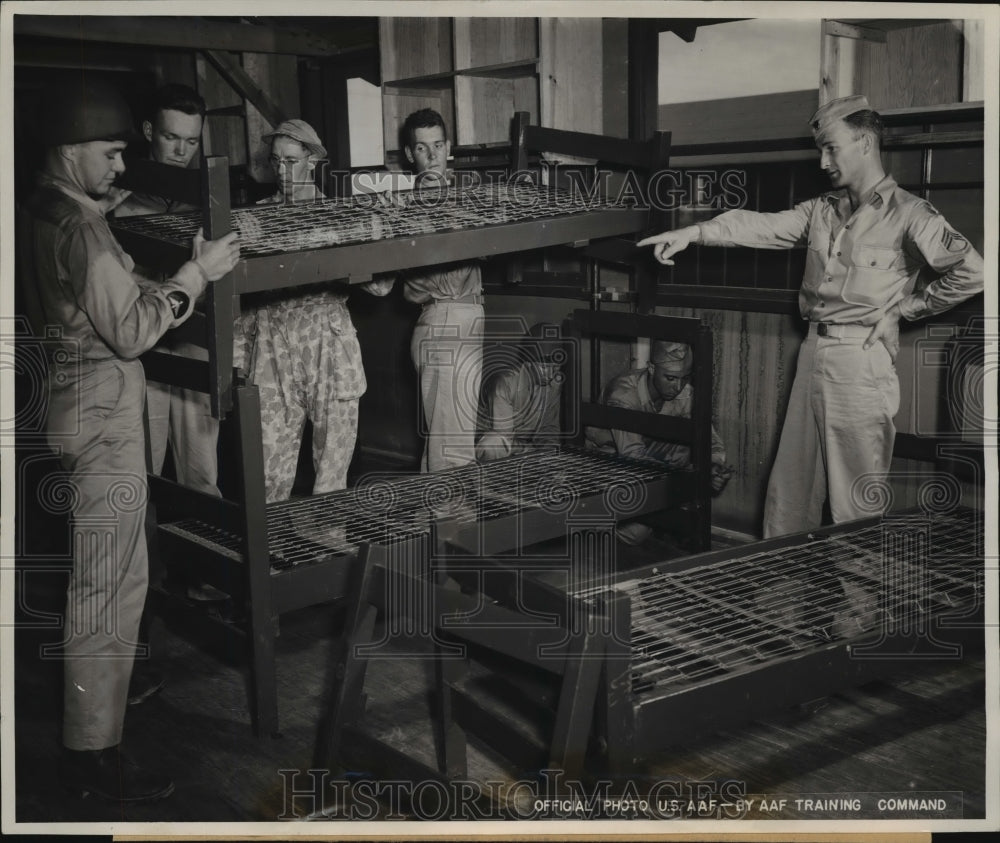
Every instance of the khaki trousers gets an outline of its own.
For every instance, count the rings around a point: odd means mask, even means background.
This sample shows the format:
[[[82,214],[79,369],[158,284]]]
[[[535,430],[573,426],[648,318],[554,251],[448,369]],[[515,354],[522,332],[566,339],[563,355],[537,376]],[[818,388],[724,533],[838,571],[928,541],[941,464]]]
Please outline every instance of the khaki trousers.
[[[771,472],[765,504],[763,532],[765,538],[812,529],[821,525],[823,502],[828,498],[835,523],[882,513],[885,497],[878,490],[890,467],[895,435],[893,420],[899,405],[899,385],[894,363],[881,341],[866,351],[862,346],[871,328],[848,326],[830,329],[841,336],[820,336],[814,322],[800,349],[795,376],[775,461]]]

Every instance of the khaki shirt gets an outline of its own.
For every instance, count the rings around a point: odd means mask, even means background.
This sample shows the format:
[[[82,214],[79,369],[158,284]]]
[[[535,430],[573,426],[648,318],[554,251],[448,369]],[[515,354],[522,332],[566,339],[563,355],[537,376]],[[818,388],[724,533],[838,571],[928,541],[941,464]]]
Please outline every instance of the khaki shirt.
[[[690,418],[694,394],[692,384],[687,384],[673,399],[663,401],[659,408],[650,395],[648,369],[644,367],[619,375],[610,382],[600,397],[600,403],[608,406],[678,417]],[[690,463],[690,452],[688,446],[647,437],[635,432],[587,427],[584,433],[589,444],[605,452],[636,459],[654,459],[665,463],[674,468],[683,468]],[[711,461],[723,466],[727,460],[724,443],[713,427],[712,436]]]
[[[485,403],[484,431],[501,435],[510,440],[512,447],[534,444],[555,444],[559,442],[560,420],[561,380],[555,379],[548,384],[541,384],[531,364],[523,364],[519,367],[500,373],[490,386]]]
[[[913,320],[945,311],[983,290],[983,259],[964,236],[954,230],[931,204],[899,188],[891,176],[886,176],[852,214],[847,190],[834,191],[799,204],[791,210],[773,213],[732,210],[699,225],[702,244],[717,246],[742,246],[779,249],[808,244],[806,268],[799,296],[800,314],[809,321],[873,325],[897,302],[905,319]],[[917,277],[926,265],[939,275],[918,290]]]
[[[425,271],[405,274],[404,299],[419,304],[428,304],[434,301],[452,300],[482,293],[481,273],[479,264],[474,262],[463,262],[444,265]]]

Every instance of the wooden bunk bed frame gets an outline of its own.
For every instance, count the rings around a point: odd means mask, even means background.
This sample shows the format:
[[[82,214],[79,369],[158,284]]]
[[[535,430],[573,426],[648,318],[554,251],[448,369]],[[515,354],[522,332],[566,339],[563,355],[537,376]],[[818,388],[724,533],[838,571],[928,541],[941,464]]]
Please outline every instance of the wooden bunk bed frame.
[[[463,644],[476,671],[453,661],[438,676],[438,694],[442,697],[441,752],[448,778],[466,778],[466,741],[469,734],[510,760],[522,772],[556,769],[578,782],[585,773],[624,781],[645,762],[701,736],[886,676],[921,659],[960,659],[966,646],[977,652],[983,645],[984,512],[928,499],[922,508],[835,525],[819,530],[696,555],[580,583],[586,559],[573,559],[568,574],[533,574],[522,565],[515,588],[504,558],[482,559],[476,579],[494,600],[480,624],[470,627],[454,619],[470,609],[453,590],[450,609],[439,616],[439,628],[452,645]],[[496,679],[506,682],[501,704],[478,695],[477,687],[497,687]],[[446,554],[442,570],[461,580],[466,575],[461,560],[450,570]],[[548,730],[527,730],[523,724],[533,716],[550,723]],[[516,629],[518,634],[496,635],[496,629]],[[555,618],[548,626],[537,623],[537,618]]]
[[[354,215],[363,215],[360,235],[350,242],[317,243],[315,236],[294,253],[277,250],[266,231],[242,257],[232,274],[209,286],[202,311],[180,328],[185,338],[208,348],[208,363],[154,352],[144,357],[148,379],[208,392],[217,417],[232,415],[238,458],[235,499],[216,499],[152,474],[149,478],[162,558],[197,570],[198,577],[232,595],[236,604],[247,606],[246,632],[227,624],[221,628],[242,636],[250,652],[251,715],[257,735],[275,734],[278,727],[274,649],[274,620],[284,612],[344,596],[354,603],[363,592],[363,580],[353,562],[364,545],[378,565],[400,554],[419,561],[430,553],[426,529],[399,528],[394,515],[382,513],[376,538],[363,529],[356,540],[311,541],[285,529],[293,504],[265,504],[259,399],[256,387],[243,381],[232,368],[233,322],[242,294],[338,279],[347,285],[364,282],[379,274],[426,264],[568,244],[582,246],[593,238],[635,233],[647,223],[646,210],[601,202],[570,212],[557,202],[528,219],[510,219],[447,230],[397,233],[398,213],[352,205]],[[177,264],[188,256],[190,234],[200,225],[209,240],[228,234],[235,220],[252,229],[256,215],[273,216],[273,207],[234,212],[229,206],[228,164],[224,158],[208,158],[202,163],[201,214],[125,218],[112,226],[126,250],[141,264]],[[566,524],[539,504],[515,511],[505,500],[505,515],[468,524],[446,519],[447,540],[454,546],[466,545],[479,555],[510,550],[510,540],[539,541],[559,535]],[[657,470],[641,481],[645,511],[694,501],[702,523],[698,541],[707,542],[707,470],[708,428],[664,418],[664,429],[691,443],[704,475]],[[618,154],[628,166],[639,158],[650,165],[666,147],[662,137],[643,144],[591,135],[528,130],[525,143],[572,140],[575,155],[594,145],[602,160]],[[709,417],[711,335],[694,320],[688,320],[683,333],[695,342],[699,384],[706,406],[695,411],[696,420]],[[307,500],[353,513],[359,504],[356,493],[350,490]],[[190,184],[183,178],[157,188],[167,197],[191,201]],[[344,214],[343,199],[308,207],[315,215],[329,209]],[[622,421],[598,408],[591,415],[577,416],[590,422]],[[308,564],[288,564],[289,556],[298,553],[301,538]],[[461,469],[439,475],[445,483],[459,477]],[[593,500],[603,500],[604,488],[590,493]],[[581,334],[594,327],[583,319]]]

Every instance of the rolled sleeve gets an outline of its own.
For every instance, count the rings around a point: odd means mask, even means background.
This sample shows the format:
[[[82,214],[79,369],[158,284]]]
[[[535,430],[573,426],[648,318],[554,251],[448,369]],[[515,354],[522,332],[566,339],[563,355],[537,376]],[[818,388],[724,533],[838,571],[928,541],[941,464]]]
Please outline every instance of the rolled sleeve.
[[[395,282],[395,276],[387,276],[374,279],[360,285],[361,289],[372,295],[380,297],[386,296],[392,289]]]

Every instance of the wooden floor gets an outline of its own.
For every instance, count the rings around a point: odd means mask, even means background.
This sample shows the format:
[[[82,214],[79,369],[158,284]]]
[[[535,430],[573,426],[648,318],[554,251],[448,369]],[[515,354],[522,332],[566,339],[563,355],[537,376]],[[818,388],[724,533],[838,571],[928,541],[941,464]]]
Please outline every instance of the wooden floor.
[[[55,786],[54,773],[59,744],[61,664],[39,659],[39,646],[58,640],[58,628],[20,626],[16,636],[16,817],[19,822],[240,822],[291,819],[339,804],[336,797],[321,807],[307,798],[286,800],[285,787],[292,770],[305,771],[312,766],[332,646],[343,615],[337,606],[318,606],[282,617],[278,650],[279,705],[282,727],[281,737],[257,742],[251,734],[242,669],[209,654],[182,633],[177,618],[157,622],[152,643],[169,683],[157,696],[127,712],[124,746],[137,757],[152,760],[175,778],[176,792],[165,801],[121,811],[91,799],[69,798]],[[849,690],[689,744],[665,749],[653,763],[635,771],[635,782],[670,781],[681,789],[693,782],[740,782],[748,794],[768,794],[774,797],[821,794],[958,792],[961,817],[983,817],[985,808],[984,660],[971,653],[961,662],[920,662],[896,678]],[[434,762],[430,696],[431,662],[402,651],[427,652],[425,643],[401,640],[387,658],[372,661],[367,684],[369,728],[409,754]],[[472,745],[468,773],[476,782],[521,780],[535,772],[515,769],[487,750]],[[60,612],[62,595],[57,575],[26,579],[25,603],[35,611]],[[755,817],[801,816],[774,803],[772,813],[749,812]],[[352,780],[372,772],[354,765]]]

